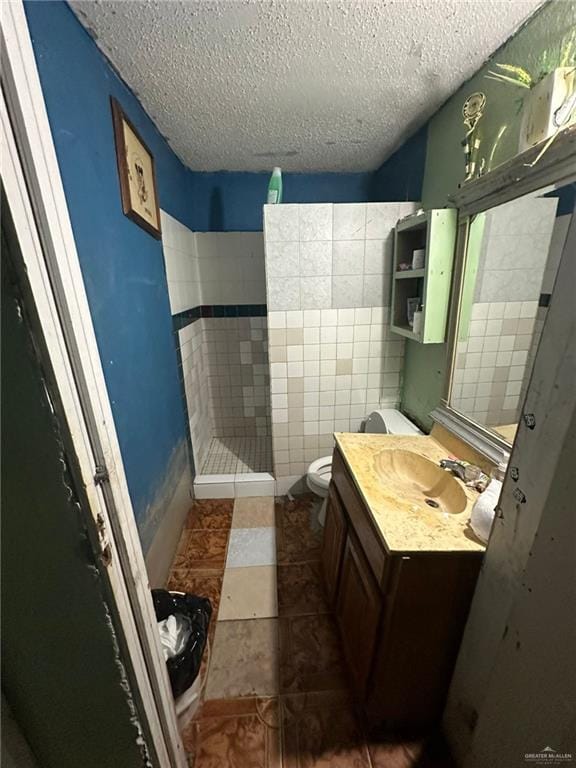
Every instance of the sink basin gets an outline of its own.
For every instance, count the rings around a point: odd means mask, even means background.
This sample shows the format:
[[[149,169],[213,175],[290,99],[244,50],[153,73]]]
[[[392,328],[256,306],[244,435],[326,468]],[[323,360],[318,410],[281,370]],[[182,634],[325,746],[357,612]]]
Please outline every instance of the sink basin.
[[[467,497],[459,482],[451,475],[432,461],[419,454],[406,450],[383,450],[374,457],[375,470],[388,490],[398,496],[399,502],[421,506],[427,510],[457,514],[465,510],[467,503]]]

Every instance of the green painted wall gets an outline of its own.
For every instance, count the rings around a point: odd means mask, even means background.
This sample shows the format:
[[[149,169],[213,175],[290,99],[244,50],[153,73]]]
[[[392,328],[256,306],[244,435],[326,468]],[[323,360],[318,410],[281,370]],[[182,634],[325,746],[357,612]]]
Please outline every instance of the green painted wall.
[[[516,154],[521,116],[516,101],[523,93],[522,89],[507,87],[483,77],[495,62],[519,65],[534,73],[538,72],[541,52],[558,50],[564,37],[576,26],[576,2],[572,0],[552,0],[495,54],[493,58],[440,109],[429,122],[427,150],[422,199],[425,208],[444,207],[451,204],[451,199],[464,175],[464,158],[461,142],[465,132],[460,111],[467,96],[476,91],[485,92],[487,99],[485,114],[479,124],[479,135],[482,141],[480,152],[487,160],[487,170],[507,160]],[[445,344],[423,345],[408,341],[406,347],[402,409],[425,429],[430,429],[432,424],[429,414],[438,404],[442,395],[447,362],[447,349]]]

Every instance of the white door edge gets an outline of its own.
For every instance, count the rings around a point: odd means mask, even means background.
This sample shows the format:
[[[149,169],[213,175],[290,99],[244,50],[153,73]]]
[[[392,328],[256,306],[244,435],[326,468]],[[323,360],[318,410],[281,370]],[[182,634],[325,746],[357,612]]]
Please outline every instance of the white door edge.
[[[2,176],[60,395],[77,456],[92,515],[103,520],[112,552],[112,559],[107,569],[136,679],[156,751],[162,768],[185,768],[187,762],[178,728],[172,695],[160,643],[144,560],[126,480],[124,469],[58,165],[22,0],[3,4],[1,20],[1,63],[2,83],[6,100],[1,101],[2,148],[1,155]],[[94,483],[95,468],[102,462],[108,471],[109,481],[101,485]]]

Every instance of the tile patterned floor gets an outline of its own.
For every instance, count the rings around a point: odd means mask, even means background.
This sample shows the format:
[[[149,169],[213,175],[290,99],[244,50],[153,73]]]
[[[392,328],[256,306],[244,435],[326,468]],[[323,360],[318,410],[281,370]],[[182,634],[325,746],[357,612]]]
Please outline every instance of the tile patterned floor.
[[[324,691],[305,694],[288,695],[282,698],[281,715],[282,747],[284,768],[299,768],[312,765],[325,766],[329,765],[348,768],[371,768],[368,747],[360,728],[349,695],[346,691]]]
[[[226,568],[222,589],[221,603],[218,615],[218,621],[278,617],[277,582],[276,566],[271,565]]]
[[[303,616],[309,614],[324,614],[330,612],[326,599],[320,562],[313,561],[295,564],[281,564],[277,566],[278,612],[280,617],[297,616]]]
[[[187,518],[186,525],[186,529],[216,529],[229,531],[232,525],[234,506],[233,500],[229,499],[208,499],[194,502]]]
[[[264,472],[272,472],[272,444],[271,437],[216,437],[212,438],[206,457],[201,469],[201,474],[230,474]]]
[[[278,699],[258,697],[220,701],[208,701],[203,705],[202,715],[186,733],[187,746],[195,755],[194,768],[264,768],[281,765],[279,731]]]
[[[172,570],[167,586],[168,589],[172,590],[185,592],[209,598],[212,605],[214,619],[218,614],[219,606],[223,585],[223,573],[218,571],[187,568],[179,569],[177,568]]]
[[[315,501],[308,495],[291,502],[266,498],[196,501],[191,509],[170,576],[169,587],[208,596],[215,606],[210,634],[212,652],[208,669],[202,669],[207,678],[203,705],[183,732],[183,740],[194,768],[454,768],[442,745],[392,737],[386,741],[367,738],[357,717],[347,684],[336,625],[326,602],[320,560],[321,531],[315,523]],[[250,565],[262,552],[262,539],[276,541],[276,553],[268,547],[265,564]]]
[[[229,531],[217,529],[187,529],[182,538],[172,567],[179,569],[200,569],[223,570],[226,559]]]
[[[189,511],[167,583],[167,588],[207,597],[211,600],[213,611],[209,632],[209,642],[213,641],[222,589],[225,564],[233,515],[234,499],[194,501]]]
[[[275,527],[275,510],[273,500],[268,497],[254,497],[252,498],[237,498],[234,507],[234,514],[232,524],[233,528],[274,527]]]
[[[271,527],[254,527],[250,528],[233,528],[231,532],[226,563],[227,568],[236,568],[276,564],[276,542],[275,529]]]
[[[332,616],[327,614],[319,615],[293,616],[281,618],[279,622],[280,693],[324,691],[345,689],[347,685],[343,661],[341,653],[337,627]]]
[[[277,618],[270,619],[227,621],[218,621],[215,636],[206,689],[206,699],[224,699],[241,696],[271,696],[278,694],[278,629]]]

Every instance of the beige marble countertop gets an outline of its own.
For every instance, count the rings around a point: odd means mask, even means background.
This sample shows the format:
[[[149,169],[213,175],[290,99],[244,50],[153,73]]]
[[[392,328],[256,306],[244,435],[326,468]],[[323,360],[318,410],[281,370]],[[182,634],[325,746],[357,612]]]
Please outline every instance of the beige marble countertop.
[[[367,507],[371,513],[387,550],[393,553],[466,551],[483,552],[486,546],[474,536],[469,524],[470,513],[479,493],[458,481],[467,497],[467,505],[461,513],[450,513],[430,508],[423,502],[418,504],[399,497],[388,488],[384,480],[377,473],[374,462],[375,456],[383,450],[406,450],[417,453],[436,463],[452,454],[442,445],[429,435],[408,436],[356,433],[335,433],[337,445],[351,473],[357,487]]]

